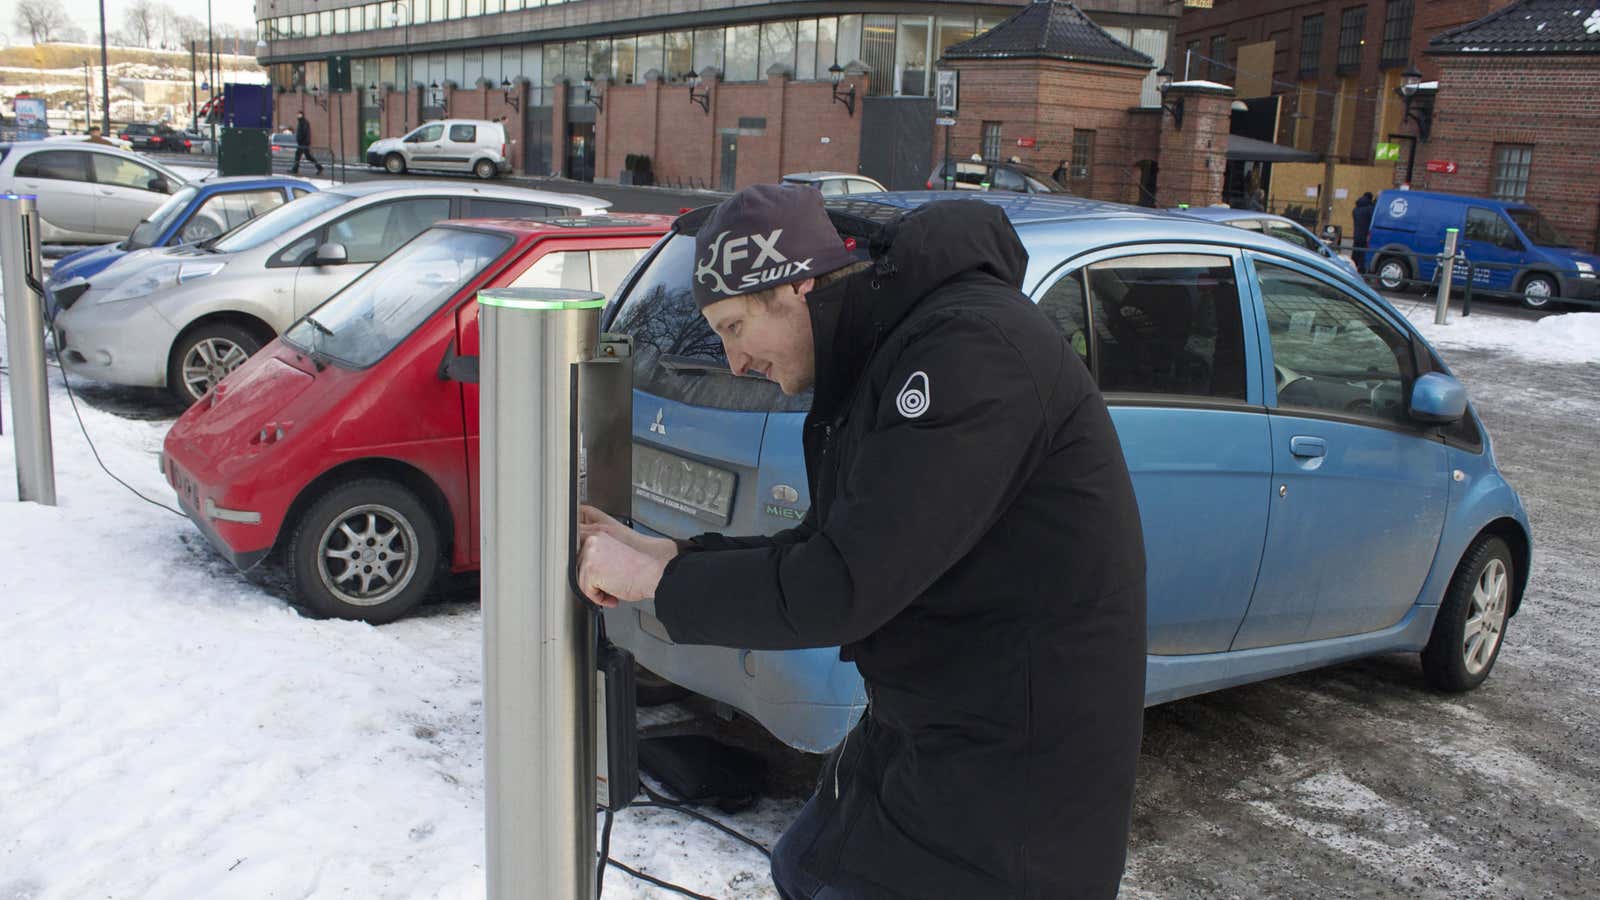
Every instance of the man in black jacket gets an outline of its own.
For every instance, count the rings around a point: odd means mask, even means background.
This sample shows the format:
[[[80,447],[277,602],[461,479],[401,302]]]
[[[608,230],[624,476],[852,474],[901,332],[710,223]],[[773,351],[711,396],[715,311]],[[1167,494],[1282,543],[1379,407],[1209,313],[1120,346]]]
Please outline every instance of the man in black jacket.
[[[324,166],[311,155],[311,130],[309,122],[302,111],[298,116],[296,130],[296,151],[291,169],[291,174],[298,174],[299,166],[302,158],[315,165],[317,174],[321,174]]]
[[[815,191],[796,186],[756,186],[734,195],[711,215],[697,235],[694,293],[736,372],[764,374],[791,394],[815,389],[803,439],[813,506],[800,527],[768,537],[699,536],[682,544],[638,535],[593,510],[584,509],[578,582],[590,599],[605,606],[654,597],[656,614],[675,642],[759,649],[838,646],[866,680],[869,709],[825,765],[817,791],[774,851],[773,877],[784,898],[1054,898],[1115,896],[1122,876],[1142,720],[1145,650],[1145,561],[1137,506],[1113,424],[1091,376],[1046,315],[1019,291],[1027,253],[999,207],[972,199],[930,203],[891,222],[872,243],[872,265],[856,272]]]
[[[1370,239],[1370,231],[1375,205],[1372,192],[1366,192],[1355,202],[1353,210],[1353,238],[1354,248],[1352,252],[1353,260],[1358,270],[1364,270],[1367,245]]]

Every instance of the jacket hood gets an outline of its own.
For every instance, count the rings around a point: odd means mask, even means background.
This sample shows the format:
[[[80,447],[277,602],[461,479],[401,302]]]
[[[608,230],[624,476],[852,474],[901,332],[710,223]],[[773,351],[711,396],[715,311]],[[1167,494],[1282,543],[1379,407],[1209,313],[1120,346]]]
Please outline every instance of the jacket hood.
[[[895,327],[928,296],[947,283],[976,278],[994,279],[1020,291],[1028,260],[1026,249],[1001,207],[979,200],[934,201],[909,211],[888,224],[870,240],[872,267],[809,295],[816,366],[813,413],[830,416],[846,399],[880,339]]]

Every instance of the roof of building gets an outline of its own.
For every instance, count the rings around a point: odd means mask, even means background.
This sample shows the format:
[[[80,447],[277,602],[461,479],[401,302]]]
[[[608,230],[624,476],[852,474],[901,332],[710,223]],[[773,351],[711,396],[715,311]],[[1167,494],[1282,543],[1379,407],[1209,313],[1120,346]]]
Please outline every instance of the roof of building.
[[[1096,63],[1145,69],[1153,68],[1155,64],[1150,58],[1119,41],[1097,25],[1073,3],[1066,0],[1035,0],[992,29],[948,48],[941,58],[948,60],[971,59],[1031,59],[1044,58]]]
[[[1510,5],[1473,22],[1441,33],[1430,41],[1427,52],[1433,55],[1509,55],[1526,56],[1600,53],[1600,2],[1589,0],[1519,0]]]

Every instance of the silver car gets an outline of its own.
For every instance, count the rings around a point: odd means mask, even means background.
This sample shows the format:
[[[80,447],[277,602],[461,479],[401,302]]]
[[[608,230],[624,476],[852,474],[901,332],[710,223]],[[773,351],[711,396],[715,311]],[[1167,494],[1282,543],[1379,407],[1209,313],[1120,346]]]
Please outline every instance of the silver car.
[[[0,144],[0,192],[36,195],[43,242],[52,243],[103,243],[124,239],[139,223],[168,200],[168,196],[192,180],[173,169],[145,156],[105,145],[50,140]]]
[[[371,144],[366,153],[367,165],[383,168],[392,174],[401,174],[411,169],[469,172],[484,180],[513,171],[507,155],[507,139],[503,124],[486,120],[446,119],[425,123],[402,137],[382,139]]]
[[[155,248],[131,253],[90,279],[88,287],[58,313],[53,324],[60,361],[73,374],[117,384],[165,388],[186,405],[199,399],[219,380],[298,319],[429,226],[444,219],[477,217],[526,218],[596,214],[610,204],[592,197],[511,187],[423,182],[380,182],[344,186],[302,197],[214,239],[179,248]]]

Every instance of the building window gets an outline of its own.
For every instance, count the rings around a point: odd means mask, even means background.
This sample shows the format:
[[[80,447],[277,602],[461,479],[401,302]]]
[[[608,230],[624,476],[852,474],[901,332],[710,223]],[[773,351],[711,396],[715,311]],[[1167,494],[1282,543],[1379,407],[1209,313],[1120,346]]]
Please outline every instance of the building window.
[[[1389,0],[1386,10],[1384,34],[1381,56],[1381,65],[1385,67],[1405,65],[1409,57],[1414,7],[1413,0]]]
[[[1359,68],[1361,63],[1363,36],[1365,25],[1366,7],[1355,7],[1342,11],[1338,53],[1338,72],[1352,71]]]
[[[982,156],[987,160],[1001,160],[1001,123],[996,121],[984,121],[982,125]]]
[[[670,83],[682,83],[685,79],[688,71],[693,70],[693,34],[688,31],[667,32],[663,37],[663,59],[664,65],[663,74],[666,81]]]
[[[863,21],[863,27],[861,35],[861,59],[870,69],[868,94],[876,96],[894,94],[896,31],[895,15],[865,15]]]
[[[758,72],[764,79],[775,65],[781,67],[793,76],[795,68],[796,38],[797,23],[793,21],[765,22],[761,27],[761,46]]]
[[[1299,52],[1299,74],[1302,79],[1316,75],[1319,68],[1323,34],[1324,16],[1320,14],[1305,17],[1302,21],[1301,37]]]
[[[1228,41],[1227,35],[1213,35],[1210,42],[1208,69],[1208,78],[1213,81],[1228,80],[1227,67]]]
[[[724,66],[724,32],[722,28],[698,29],[694,34],[693,57],[693,67],[697,74],[705,74],[711,67],[720,72]]]
[[[1071,177],[1085,179],[1090,176],[1090,167],[1092,163],[1095,134],[1095,130],[1074,129],[1072,146]]]
[[[1518,201],[1526,199],[1531,164],[1532,146],[1526,145],[1508,145],[1496,144],[1495,154],[1492,195],[1497,199]]]
[[[726,30],[726,69],[724,75],[725,81],[757,81],[759,52],[760,30],[758,25],[729,26]]]
[[[928,58],[928,48],[932,32],[930,17],[903,15],[898,19],[898,40],[896,66],[896,94],[903,96],[927,96],[930,92]]]

